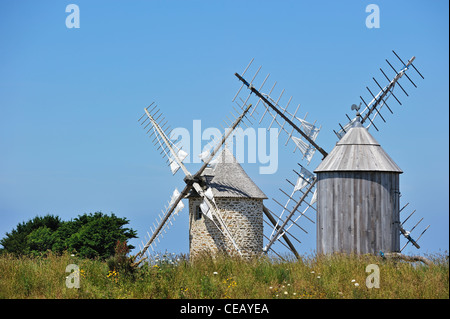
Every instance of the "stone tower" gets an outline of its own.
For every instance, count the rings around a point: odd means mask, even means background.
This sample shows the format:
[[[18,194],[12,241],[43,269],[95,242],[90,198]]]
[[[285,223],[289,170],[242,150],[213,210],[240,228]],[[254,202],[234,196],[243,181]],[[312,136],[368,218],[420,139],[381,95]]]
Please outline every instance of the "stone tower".
[[[214,168],[207,168],[202,175],[205,182],[204,190],[211,188],[219,215],[226,225],[245,259],[262,253],[263,244],[263,200],[268,197],[258,188],[245,172],[229,150],[225,147],[218,157],[218,161]],[[189,196],[189,239],[190,255],[192,259],[201,252],[206,252],[214,255],[220,252],[235,256],[239,254],[232,243],[220,230],[215,224],[220,224],[210,219],[201,212],[200,205],[203,201],[194,190]]]

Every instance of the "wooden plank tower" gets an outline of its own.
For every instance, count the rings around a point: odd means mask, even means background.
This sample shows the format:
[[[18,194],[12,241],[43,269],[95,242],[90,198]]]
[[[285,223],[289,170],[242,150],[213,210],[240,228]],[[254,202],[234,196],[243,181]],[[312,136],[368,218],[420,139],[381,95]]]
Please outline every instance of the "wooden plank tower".
[[[381,251],[386,252],[396,252],[400,250],[399,189],[399,175],[403,172],[382,148],[366,128],[362,127],[359,114],[353,125],[315,171],[317,178],[317,253],[326,254],[337,252],[363,254],[377,254]]]

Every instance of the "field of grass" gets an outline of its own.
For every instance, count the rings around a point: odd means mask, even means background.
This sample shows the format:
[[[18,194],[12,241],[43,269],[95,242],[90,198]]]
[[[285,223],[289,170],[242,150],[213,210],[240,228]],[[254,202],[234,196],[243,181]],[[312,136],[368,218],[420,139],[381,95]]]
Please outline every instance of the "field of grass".
[[[145,265],[134,271],[111,270],[107,263],[102,261],[77,258],[69,254],[57,255],[49,253],[46,257],[35,258],[0,255],[0,298],[118,298],[189,299],[222,299],[226,298],[239,299],[283,299],[287,298],[322,299],[412,298],[428,299],[449,298],[449,265],[447,257],[443,255],[430,257],[436,265],[429,266],[419,263],[402,262],[387,260],[374,256],[351,256],[335,255],[327,257],[305,256],[302,260],[282,261],[265,258],[249,261],[220,257],[214,259],[206,257],[191,263],[181,256],[174,256],[170,254],[155,257],[151,264]],[[366,267],[369,263],[379,266],[380,288],[366,288]],[[66,267],[71,263],[79,266],[80,288],[66,288]]]

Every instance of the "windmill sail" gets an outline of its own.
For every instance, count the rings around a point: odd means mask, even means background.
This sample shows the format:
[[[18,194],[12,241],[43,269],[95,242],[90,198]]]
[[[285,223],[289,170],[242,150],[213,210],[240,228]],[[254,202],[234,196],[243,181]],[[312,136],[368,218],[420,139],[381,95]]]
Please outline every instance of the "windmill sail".
[[[291,227],[295,226],[303,232],[308,233],[303,227],[299,225],[299,220],[302,216],[314,224],[314,221],[306,215],[307,211],[311,208],[313,211],[317,211],[314,205],[316,201],[316,190],[314,185],[310,188],[309,188],[315,179],[315,175],[299,164],[301,168],[300,174],[294,170],[298,177],[295,184],[287,180],[287,181],[293,188],[291,194],[289,194],[280,188],[280,191],[288,198],[285,205],[280,204],[277,200],[272,199],[283,209],[277,219],[271,234],[268,239],[277,241],[287,233],[291,237],[300,242],[293,233],[289,231]],[[301,198],[299,201],[294,197],[297,192],[301,194]],[[278,229],[280,229],[282,224],[285,225],[281,232],[275,235]],[[312,198],[308,201],[309,194],[312,194]],[[290,205],[292,201],[294,205],[291,209]],[[288,213],[288,217],[284,217],[284,213]]]
[[[301,166],[301,170],[299,176],[298,176],[296,184],[294,188],[294,192],[301,190],[309,184],[310,184],[313,179],[315,175],[305,168]]]
[[[393,114],[392,110],[389,106],[387,102],[390,97],[393,97],[398,104],[403,105],[394,93],[394,89],[398,86],[406,96],[409,96],[399,81],[404,75],[414,87],[418,87],[416,85],[406,73],[412,66],[422,79],[425,79],[412,63],[415,59],[414,56],[405,64],[395,51],[392,51],[401,63],[401,66],[399,72],[386,58],[386,62],[395,73],[395,74],[391,80],[381,68],[379,69],[388,82],[384,87],[373,77],[373,80],[380,91],[375,96],[372,92],[369,87],[365,86],[370,95],[371,100],[367,104],[364,98],[360,96],[361,101],[364,103],[365,107],[360,113],[362,124],[366,123],[366,128],[373,126],[378,132],[378,129],[374,122],[377,117],[381,118],[385,123],[386,121],[381,113],[383,107],[387,108],[389,112]],[[338,132],[334,132],[340,140],[352,125],[355,119],[349,119],[349,123],[343,127],[339,124],[341,128]]]
[[[263,249],[264,252],[267,252],[274,243],[276,241],[280,239],[282,235],[286,232],[288,223],[294,224],[296,222],[291,220],[294,215],[297,211],[299,207],[303,204],[305,200],[315,186],[317,180],[315,176],[312,181],[306,190],[296,204],[289,212],[289,213],[286,217],[283,222],[280,226],[276,231],[274,235],[272,235],[269,241],[269,242]],[[306,210],[301,213],[300,217],[305,215]]]
[[[310,145],[305,142],[301,139],[294,136],[292,136],[292,139],[296,145],[296,146],[300,151],[303,155],[304,159],[305,157],[307,161],[309,164],[310,162],[311,161],[316,149],[314,148]]]
[[[292,96],[288,101],[285,107],[280,106],[280,101],[284,93],[283,89],[278,98],[272,98],[271,95],[277,83],[276,81],[268,93],[261,92],[269,76],[267,75],[258,90],[255,86],[255,80],[261,68],[260,66],[249,83],[244,76],[253,61],[252,60],[241,75],[237,73],[234,75],[243,83],[232,101],[241,93],[242,87],[246,86],[249,91],[250,91],[246,98],[240,99],[245,105],[253,93],[258,99],[251,115],[255,112],[261,101],[264,106],[263,113],[259,122],[261,122],[267,113],[273,118],[268,128],[269,130],[275,122],[278,125],[281,131],[285,132],[288,136],[286,143],[291,139],[295,145],[294,153],[297,148],[303,153],[303,157],[307,160],[309,164],[316,150],[320,152],[324,157],[328,154],[324,149],[319,146],[315,141],[320,130],[321,129],[303,119],[296,116],[300,105],[298,105],[294,113],[289,112],[288,108],[291,102]],[[293,136],[294,129],[301,137]],[[294,123],[295,119],[299,124]],[[289,127],[291,127],[291,131],[289,133]]]
[[[165,118],[160,119],[161,117],[160,109],[156,109],[156,104],[151,111],[147,110],[155,103],[153,102],[150,106],[144,109],[145,113],[139,120],[140,122],[144,116],[146,116],[145,120],[140,124],[142,125],[149,121],[144,127],[144,130],[149,124],[151,127],[147,132],[148,134],[151,130],[150,138],[155,134],[155,138],[153,139],[155,146],[158,145],[157,150],[162,149],[161,154],[166,157],[169,163],[169,166],[173,175],[181,168],[187,176],[189,173],[183,163],[188,154],[175,144],[171,142],[167,135],[171,135],[166,133],[166,132],[160,124]]]
[[[404,250],[407,246],[410,243],[418,249],[420,249],[420,245],[418,243],[419,240],[422,236],[428,229],[430,225],[426,226],[425,228],[419,236],[414,239],[412,233],[416,228],[423,220],[423,218],[420,219],[409,231],[405,229],[406,227],[405,225],[408,220],[413,216],[416,211],[417,210],[414,210],[401,222],[400,227],[400,231],[403,236],[407,241],[404,245],[400,250],[400,252]],[[400,213],[410,204],[408,203],[401,208],[403,209],[400,209]]]
[[[278,97],[273,98],[273,92],[277,83],[275,82],[271,88],[264,93],[263,88],[269,78],[268,74],[264,79],[258,90],[256,87],[256,78],[262,67],[259,67],[249,82],[243,77],[253,62],[252,60],[241,75],[237,73],[234,74],[242,83],[233,101],[240,95],[245,85],[249,91],[248,96],[240,99],[245,104],[253,95],[258,99],[251,115],[256,111],[259,104],[264,106],[261,112],[260,124],[267,114],[271,119],[268,130],[275,124],[280,128],[279,134],[283,131],[287,136],[286,145],[291,140],[295,146],[294,152],[298,149],[309,165],[317,150],[325,158],[328,153],[316,143],[316,139],[321,128],[306,120],[307,113],[302,119],[297,115],[300,105],[292,112],[288,108],[292,100],[291,96],[285,105],[281,107],[281,101],[285,91],[283,89]],[[266,214],[266,216],[270,216],[268,224],[273,226],[270,236],[268,237],[269,243],[265,246],[264,251],[272,250],[271,246],[282,237],[290,250],[297,256],[296,251],[290,243],[287,235],[297,241],[299,241],[288,229],[295,226],[304,232],[308,232],[297,223],[298,219],[303,216],[312,221],[306,214],[307,210],[313,206],[308,204],[307,197],[311,194],[314,187],[315,179],[314,175],[302,167],[301,173],[302,175],[298,177],[296,185],[292,184],[295,188],[290,195],[280,189],[288,198],[285,205],[280,204],[277,200],[273,199],[275,203],[280,206],[281,212],[273,216]],[[301,190],[302,195],[300,199],[296,200],[294,193]],[[288,206],[294,202],[294,207]],[[307,208],[299,209],[304,206]]]
[[[176,190],[172,195],[167,211],[163,215],[157,226],[156,226],[147,242],[136,256],[141,258],[159,235],[165,229],[166,225],[173,213],[177,214],[184,206],[181,201],[193,188],[203,198],[203,202],[201,208],[205,215],[212,219],[217,218],[219,225],[215,224],[224,235],[228,237],[235,247],[238,252],[241,253],[239,248],[223,221],[216,213],[216,209],[212,193],[208,191],[204,192],[200,184],[200,178],[203,171],[204,171],[236,127],[240,124],[243,119],[252,106],[250,103],[235,121],[231,127],[222,137],[221,141],[217,144],[209,155],[204,157],[204,162],[200,169],[193,175],[185,168],[183,161],[188,154],[182,150],[172,143],[171,143],[162,127],[158,123],[154,116],[159,110],[152,114],[155,107],[150,111],[147,110],[151,105],[144,109],[145,113],[139,120],[140,121],[146,115],[150,121],[146,126],[151,124],[156,136],[157,142],[163,150],[169,161],[173,175],[180,167],[186,175],[184,180],[187,184],[181,193]]]
[[[179,149],[177,153],[177,156],[179,160],[178,162],[174,157],[170,156],[169,158],[170,168],[172,172],[173,175],[176,175],[175,174],[181,166],[177,163],[179,162],[183,162],[184,160],[188,155],[186,152],[180,149]]]

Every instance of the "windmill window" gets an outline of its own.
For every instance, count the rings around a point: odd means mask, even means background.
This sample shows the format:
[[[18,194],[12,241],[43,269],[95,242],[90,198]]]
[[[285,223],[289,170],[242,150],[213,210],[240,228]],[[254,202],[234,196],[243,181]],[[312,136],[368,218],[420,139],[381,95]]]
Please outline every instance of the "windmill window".
[[[194,220],[200,220],[202,218],[202,214],[200,206],[196,206],[194,218],[196,219]]]

